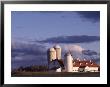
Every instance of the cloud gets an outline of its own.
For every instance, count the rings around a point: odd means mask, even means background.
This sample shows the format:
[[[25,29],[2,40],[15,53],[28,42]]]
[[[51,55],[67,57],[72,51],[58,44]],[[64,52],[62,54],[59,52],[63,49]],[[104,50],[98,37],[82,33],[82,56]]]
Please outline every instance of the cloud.
[[[11,54],[12,58],[12,68],[16,68],[22,66],[38,65],[44,64],[42,65],[47,65],[47,49],[52,46],[55,46],[51,44],[47,44],[49,45],[43,43],[43,44],[36,42],[24,42],[20,41],[22,42],[18,41],[19,42],[15,41],[12,41],[12,53],[11,51],[12,55]],[[100,60],[98,55],[97,55],[98,53],[94,55],[94,53],[96,53],[95,51],[87,50],[84,48],[76,44],[63,44],[61,45],[62,51],[62,59],[64,59],[64,54],[70,50],[73,56],[73,58],[75,58],[79,57],[81,59],[85,58],[87,59],[91,59],[97,62],[99,62],[99,60]]]
[[[12,68],[14,68],[19,67],[23,65],[24,66],[29,65],[27,66],[31,65],[35,64],[33,65],[38,65],[45,64],[46,66],[47,62],[46,59],[47,61],[46,49],[44,45],[40,44],[40,45],[36,43],[37,44],[33,43],[28,43],[30,42],[25,43],[19,42],[14,42],[14,40],[12,43],[12,47],[11,52],[12,50],[11,54],[12,58],[11,62],[12,60]]]
[[[15,58],[14,59],[18,61],[21,61],[22,59],[23,58],[19,56],[15,56]]]
[[[45,39],[47,40],[37,41],[38,42],[51,43],[87,43],[97,41],[101,40],[100,39],[100,37],[98,36],[92,36],[82,35],[80,36],[62,36],[50,38]]]
[[[29,54],[34,55],[39,55],[44,54],[46,49],[45,50],[45,46],[36,44],[24,43],[14,43],[16,44],[12,43],[12,52],[15,52],[16,55],[16,51],[17,52],[21,53],[21,55]]]
[[[64,45],[64,48],[63,49],[67,51],[70,51],[68,50],[78,52],[80,53],[85,49],[78,45]]]
[[[81,52],[85,55],[90,55],[88,56],[94,55],[98,55],[98,53],[94,51],[90,50],[84,50]]]
[[[100,11],[77,11],[79,12],[75,12],[80,15],[80,17],[91,21],[94,22],[98,22],[100,19]]]
[[[76,44],[72,44],[68,45],[63,45],[62,48],[63,52],[62,50],[62,55],[63,55],[70,50],[71,53],[74,59],[78,58],[82,60],[84,59],[88,60],[92,60],[98,63],[99,63],[100,59],[99,53],[96,52],[92,50],[88,50],[84,48],[83,48],[80,46]]]

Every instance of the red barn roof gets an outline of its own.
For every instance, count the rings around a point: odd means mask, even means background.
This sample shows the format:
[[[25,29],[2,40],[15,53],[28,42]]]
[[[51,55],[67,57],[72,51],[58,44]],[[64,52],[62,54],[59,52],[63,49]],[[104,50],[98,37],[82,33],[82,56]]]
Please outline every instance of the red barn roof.
[[[77,59],[73,60],[73,66],[76,67],[84,66],[87,67],[85,66],[92,67],[99,67],[99,65],[92,61],[86,60],[75,60]]]

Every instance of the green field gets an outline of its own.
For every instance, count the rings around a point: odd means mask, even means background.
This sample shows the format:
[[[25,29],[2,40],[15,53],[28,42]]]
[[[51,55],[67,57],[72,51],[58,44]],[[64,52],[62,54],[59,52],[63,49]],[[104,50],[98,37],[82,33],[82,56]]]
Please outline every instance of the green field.
[[[71,72],[73,73],[65,72],[17,72],[13,74],[10,76],[15,77],[100,77],[100,72]]]

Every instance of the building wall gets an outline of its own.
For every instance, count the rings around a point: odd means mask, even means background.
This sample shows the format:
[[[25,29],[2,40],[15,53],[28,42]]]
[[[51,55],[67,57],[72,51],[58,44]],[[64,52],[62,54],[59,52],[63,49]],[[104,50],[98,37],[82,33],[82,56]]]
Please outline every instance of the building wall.
[[[85,72],[89,71],[90,72],[98,72],[98,67],[87,67],[89,66],[85,67]],[[79,72],[79,67],[73,67],[73,72]]]
[[[89,67],[89,71],[92,72],[98,72],[98,67]]]
[[[73,67],[73,72],[78,72],[78,68],[80,67]]]
[[[85,72],[88,72],[89,71],[89,67],[87,65],[85,68]]]

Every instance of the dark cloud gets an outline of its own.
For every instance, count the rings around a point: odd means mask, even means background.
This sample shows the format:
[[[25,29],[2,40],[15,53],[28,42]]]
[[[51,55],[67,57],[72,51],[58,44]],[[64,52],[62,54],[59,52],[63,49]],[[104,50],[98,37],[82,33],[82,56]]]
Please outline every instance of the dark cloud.
[[[33,65],[38,65],[45,64],[46,66],[47,62],[47,59],[46,50],[45,46],[36,44],[24,43],[16,43],[12,44],[12,50],[11,48],[12,53],[11,51],[12,61],[12,68],[14,68],[22,66],[32,65],[35,64]]]
[[[39,55],[44,54],[45,47],[41,46],[42,45],[30,44],[19,44],[19,46],[13,47],[12,48],[12,52],[15,53],[16,56],[16,51],[18,53],[22,53],[23,55],[28,54],[35,55]],[[14,56],[14,55],[13,54],[13,56]]]
[[[81,52],[85,55],[90,55],[88,56],[94,55],[98,55],[98,53],[94,51],[90,50],[84,50]]]
[[[44,64],[42,65],[47,65],[47,49],[45,45],[43,44],[37,44],[37,42],[33,43],[32,41],[32,43],[28,42],[27,43],[15,42],[17,43],[13,43],[12,46],[12,53],[11,51],[12,55],[11,54],[12,58],[12,61],[11,59],[12,63],[12,68],[17,68],[21,66],[25,66],[36,65],[40,65]],[[78,57],[82,59],[86,58],[86,59],[90,60],[90,59],[99,63],[100,57],[99,59],[99,54],[97,52],[90,50],[84,50],[79,46],[75,46],[77,45],[73,46],[72,44],[71,51],[71,52],[73,56],[73,58],[78,58]],[[67,51],[68,53],[68,49],[65,49],[65,45],[63,45],[62,48],[62,59],[64,59],[64,55]],[[74,49],[77,48],[76,50]],[[73,49],[75,50],[72,50]]]
[[[81,36],[63,36],[50,38],[47,39],[42,41],[36,41],[38,42],[51,43],[86,43],[90,42],[99,41],[100,39],[100,37],[98,36],[91,36],[83,35]]]
[[[96,22],[100,20],[100,11],[78,11],[80,12],[76,12],[83,18],[84,18],[93,22]]]

